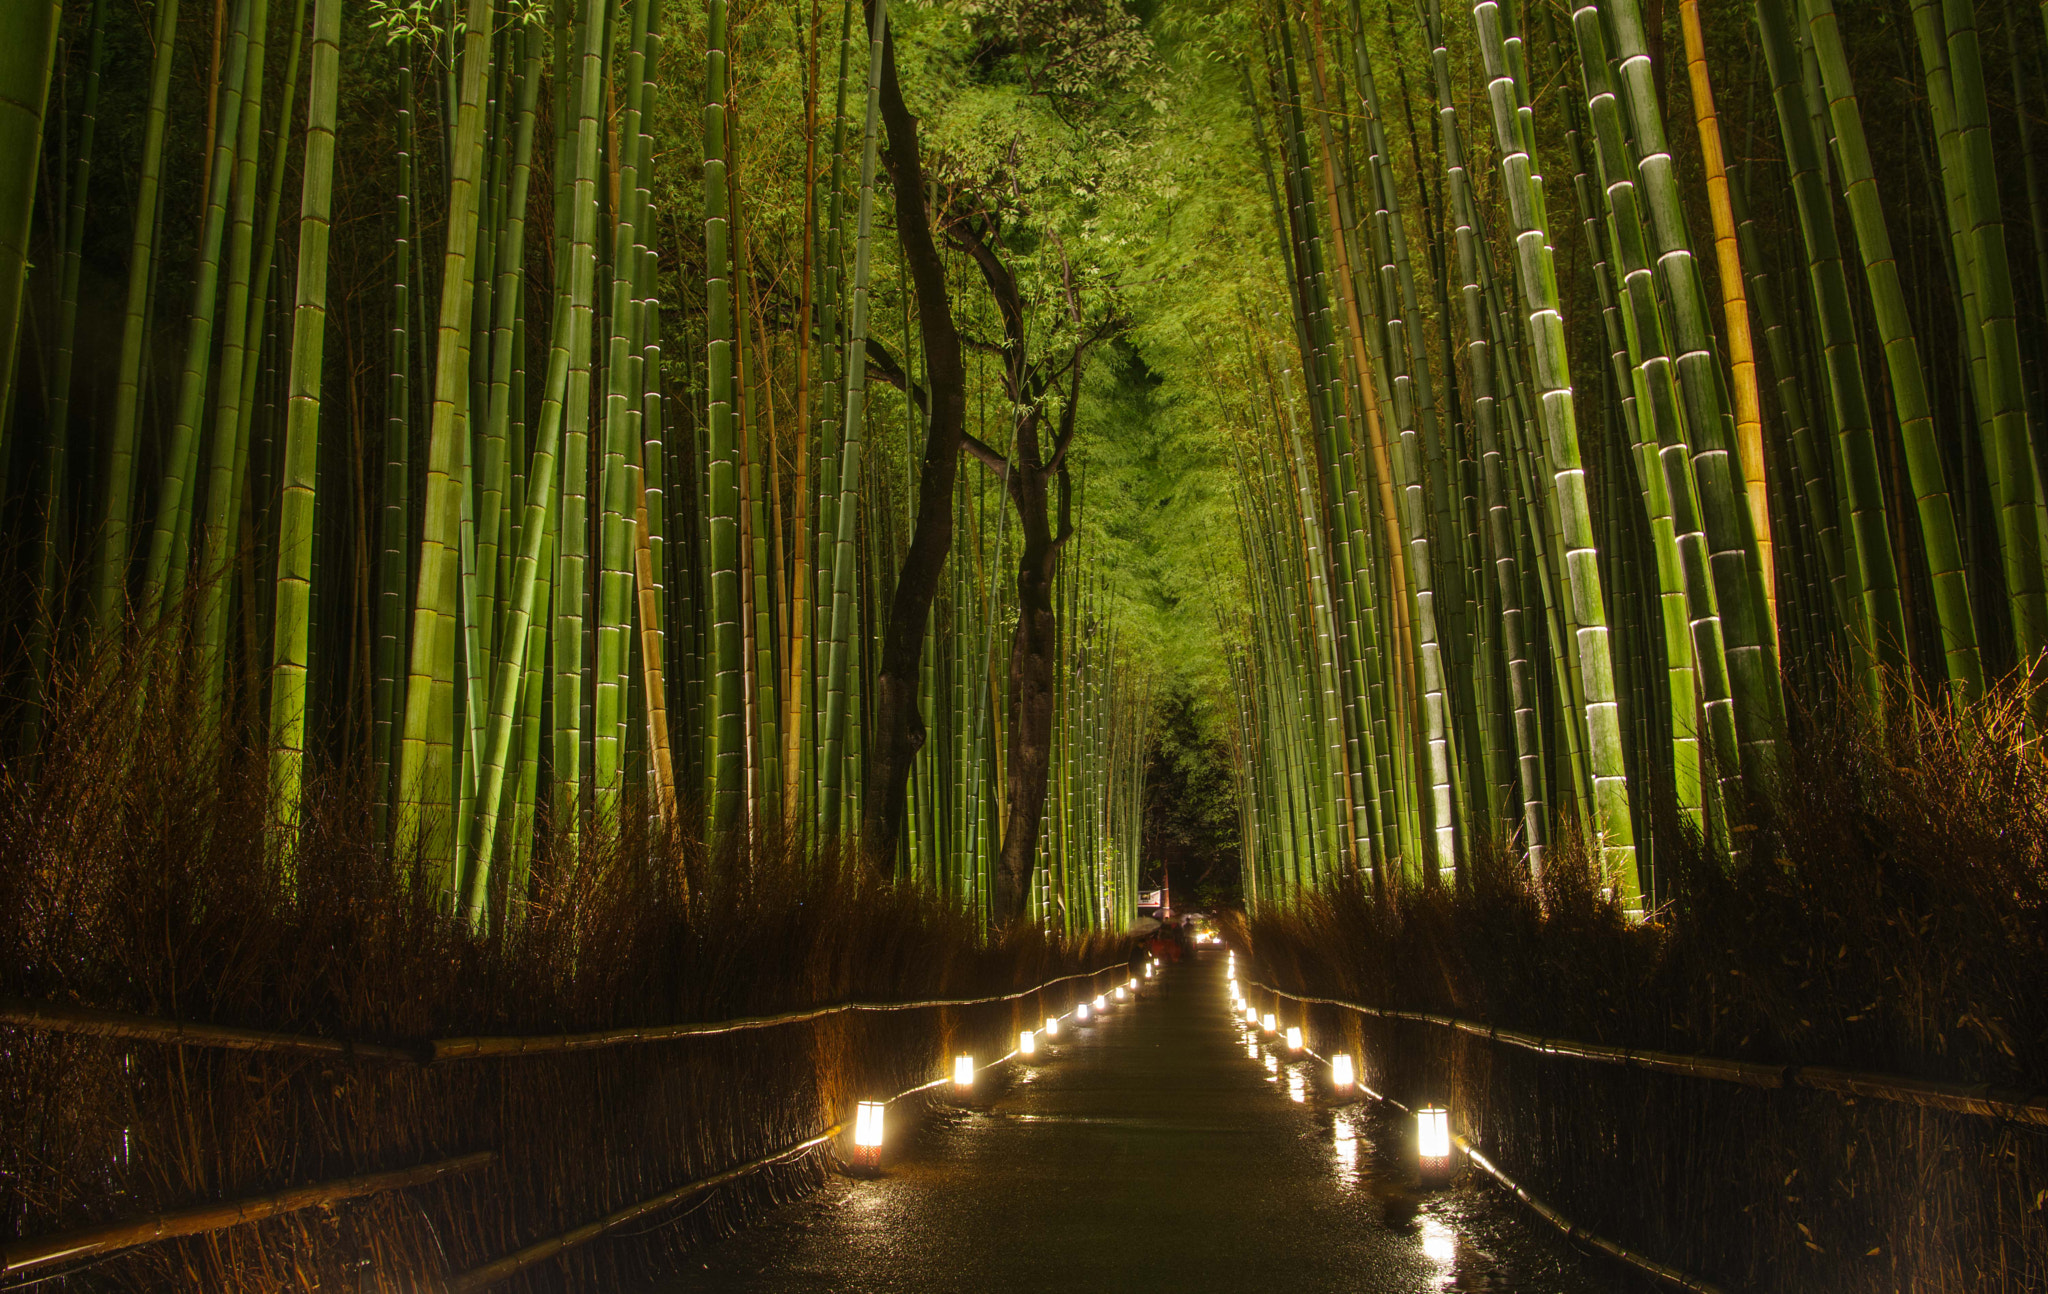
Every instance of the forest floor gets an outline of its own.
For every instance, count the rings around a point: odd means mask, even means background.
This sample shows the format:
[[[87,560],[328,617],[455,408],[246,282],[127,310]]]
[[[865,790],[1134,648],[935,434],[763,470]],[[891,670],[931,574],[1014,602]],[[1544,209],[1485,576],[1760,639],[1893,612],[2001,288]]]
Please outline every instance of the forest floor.
[[[1405,1121],[1369,1100],[1331,1092],[1317,1060],[1297,1059],[1238,1025],[1229,1011],[1221,951],[1167,968],[1137,996],[1082,1025],[1070,1021],[1036,1060],[985,1073],[973,1094],[947,1097],[916,1129],[896,1134],[875,1177],[834,1177],[824,1190],[685,1260],[693,1270],[661,1288],[668,1293],[809,1294],[836,1291],[890,1292],[1096,1290],[1491,1291],[1524,1294],[1577,1294],[1638,1288],[1629,1275],[1577,1250],[1501,1192],[1466,1173],[1448,1187],[1425,1190],[1414,1176]]]

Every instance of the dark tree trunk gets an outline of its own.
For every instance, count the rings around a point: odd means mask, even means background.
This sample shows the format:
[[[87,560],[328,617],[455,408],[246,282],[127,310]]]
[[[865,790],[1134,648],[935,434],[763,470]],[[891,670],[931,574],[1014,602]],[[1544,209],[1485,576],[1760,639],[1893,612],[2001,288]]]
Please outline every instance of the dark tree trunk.
[[[1021,421],[1017,439],[1018,467],[1011,472],[1009,493],[1018,513],[1022,542],[1018,571],[1019,619],[1013,635],[1009,675],[1008,810],[996,875],[993,917],[1002,926],[1025,917],[1043,810],[1048,793],[1053,734],[1058,627],[1055,594],[1059,552],[1072,534],[1069,489],[1064,457],[1072,438],[1079,399],[1081,351],[1074,355],[1072,384],[1062,414],[1057,443],[1050,460],[1040,464],[1036,412]],[[1048,517],[1048,484],[1056,474],[1060,484],[1057,532]]]
[[[1057,619],[1054,595],[1058,550],[1047,517],[1047,476],[1037,470],[1013,471],[1009,491],[1018,513],[1022,544],[1017,577],[1018,619],[1012,639],[1008,686],[1011,723],[1008,743],[1007,812],[996,876],[993,914],[998,925],[1007,925],[1024,917],[1048,784],[1053,727]],[[1020,446],[1036,457],[1035,434],[1020,433]]]
[[[943,262],[933,239],[927,211],[916,120],[908,111],[899,85],[892,30],[884,36],[880,113],[887,132],[886,164],[893,190],[898,235],[917,299],[930,405],[916,519],[885,626],[862,811],[862,851],[870,866],[883,874],[893,867],[899,844],[909,774],[926,735],[917,700],[926,626],[952,542],[952,503],[965,425],[965,372],[961,338],[953,320]],[[872,0],[864,5],[871,25],[874,17]],[[905,388],[911,389],[913,375],[905,373]]]

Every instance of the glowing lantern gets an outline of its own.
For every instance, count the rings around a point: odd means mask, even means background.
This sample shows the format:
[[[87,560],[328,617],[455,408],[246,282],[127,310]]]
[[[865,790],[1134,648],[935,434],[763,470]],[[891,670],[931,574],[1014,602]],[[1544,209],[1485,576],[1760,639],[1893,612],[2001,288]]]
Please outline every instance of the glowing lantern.
[[[1153,977],[1154,969],[1153,965],[1149,963],[1144,967],[1144,977],[1148,979]]]
[[[860,1101],[857,1107],[854,1143],[859,1148],[870,1165],[877,1161],[883,1141],[885,1103],[878,1101]]]
[[[1136,990],[1138,986],[1138,979],[1134,977],[1128,981],[1127,987],[1132,990]]]
[[[1077,1020],[1084,1022],[1088,1020],[1090,1011],[1090,1004],[1083,1002],[1077,1005],[1075,1013]]]
[[[1337,1090],[1348,1090],[1353,1084],[1355,1080],[1352,1057],[1347,1053],[1338,1053],[1332,1059],[1332,1081]]]
[[[1301,1050],[1303,1045],[1302,1031],[1299,1026],[1289,1026],[1286,1032],[1286,1040],[1289,1050],[1297,1052]]]
[[[955,1058],[953,1070],[953,1080],[957,1088],[966,1088],[972,1085],[975,1072],[973,1056],[963,1054]]]
[[[1434,1106],[1425,1106],[1417,1111],[1418,1135],[1418,1154],[1425,1170],[1440,1170],[1447,1167],[1451,1151],[1451,1137],[1446,1109]]]
[[[1058,1017],[1046,1017],[1043,1031],[1047,1037],[1052,1037],[1057,1035],[1059,1022]]]
[[[1248,1025],[1256,1025],[1258,1021],[1257,1011],[1248,1003],[1245,1007],[1245,1020]]]
[[[1099,1012],[1105,1009],[1107,1004],[1105,996],[1099,994],[1094,1000],[1093,1004],[1096,1011]]]
[[[1122,1001],[1126,999],[1126,989],[1122,986],[1118,986],[1114,991],[1115,1000]]]
[[[1020,1032],[1018,1050],[1022,1055],[1027,1057],[1035,1055],[1036,1047],[1036,1037],[1033,1031],[1025,1030]]]
[[[1274,1014],[1269,1012],[1264,1014],[1261,1020],[1261,1026],[1263,1031],[1270,1034],[1276,1031],[1276,1020]]]

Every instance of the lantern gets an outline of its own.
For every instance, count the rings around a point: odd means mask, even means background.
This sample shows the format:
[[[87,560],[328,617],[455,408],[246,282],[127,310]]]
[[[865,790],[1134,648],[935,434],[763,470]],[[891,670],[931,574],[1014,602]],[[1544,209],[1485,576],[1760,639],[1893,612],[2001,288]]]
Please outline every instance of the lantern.
[[[878,1161],[880,1148],[883,1142],[885,1103],[878,1101],[860,1101],[857,1107],[854,1143],[871,1167]]]
[[[1263,1031],[1270,1034],[1276,1031],[1276,1020],[1273,1013],[1268,1012],[1264,1014],[1261,1020],[1261,1026]]]
[[[1075,1013],[1078,1021],[1084,1022],[1088,1020],[1090,1011],[1090,1006],[1087,1002],[1083,1002],[1077,1005]]]
[[[1035,1055],[1036,1047],[1036,1038],[1034,1032],[1030,1030],[1020,1031],[1018,1049],[1021,1055],[1028,1057]]]
[[[1448,1168],[1452,1144],[1447,1109],[1435,1106],[1425,1106],[1417,1111],[1418,1137],[1418,1154],[1425,1172],[1440,1172]]]
[[[1249,1025],[1256,1025],[1258,1022],[1258,1017],[1255,1008],[1248,1004],[1244,1007],[1245,1013],[1245,1022]]]
[[[1094,1000],[1093,1004],[1096,1011],[1099,1012],[1106,1009],[1107,1003],[1104,995],[1097,995]]]
[[[1126,989],[1122,986],[1118,986],[1114,991],[1115,1000],[1122,1001],[1126,999]]]
[[[1144,977],[1148,979],[1153,978],[1154,968],[1151,963],[1147,963],[1144,969]]]
[[[1355,1081],[1352,1057],[1347,1053],[1338,1053],[1332,1059],[1332,1084],[1340,1091],[1349,1089]]]
[[[1049,1038],[1057,1035],[1059,1021],[1058,1017],[1046,1017],[1043,1032]]]
[[[1289,1026],[1286,1031],[1286,1042],[1290,1051],[1298,1052],[1302,1049],[1303,1043],[1302,1031],[1299,1026]]]
[[[1127,987],[1132,990],[1136,990],[1138,986],[1138,981],[1136,977],[1132,977],[1127,983]]]

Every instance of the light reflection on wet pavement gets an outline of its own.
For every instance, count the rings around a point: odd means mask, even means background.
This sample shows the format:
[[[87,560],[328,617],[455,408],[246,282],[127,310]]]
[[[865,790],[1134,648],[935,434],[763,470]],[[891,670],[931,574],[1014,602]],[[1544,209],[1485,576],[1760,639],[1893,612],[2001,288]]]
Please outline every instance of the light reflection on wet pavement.
[[[1221,951],[1167,969],[1139,993],[1086,1022],[1070,1020],[1033,1062],[983,1074],[974,1094],[940,1105],[912,1135],[908,1111],[891,1112],[897,1133],[875,1180],[835,1178],[819,1193],[775,1212],[753,1229],[692,1255],[692,1270],[664,1290],[789,1294],[835,1291],[993,1291],[1099,1290],[1486,1291],[1490,1294],[1585,1294],[1641,1288],[1599,1259],[1580,1253],[1502,1194],[1465,1176],[1447,1188],[1423,1189],[1411,1165],[1413,1135],[1399,1114],[1362,1096],[1334,1093],[1320,1064],[1229,1013]]]

